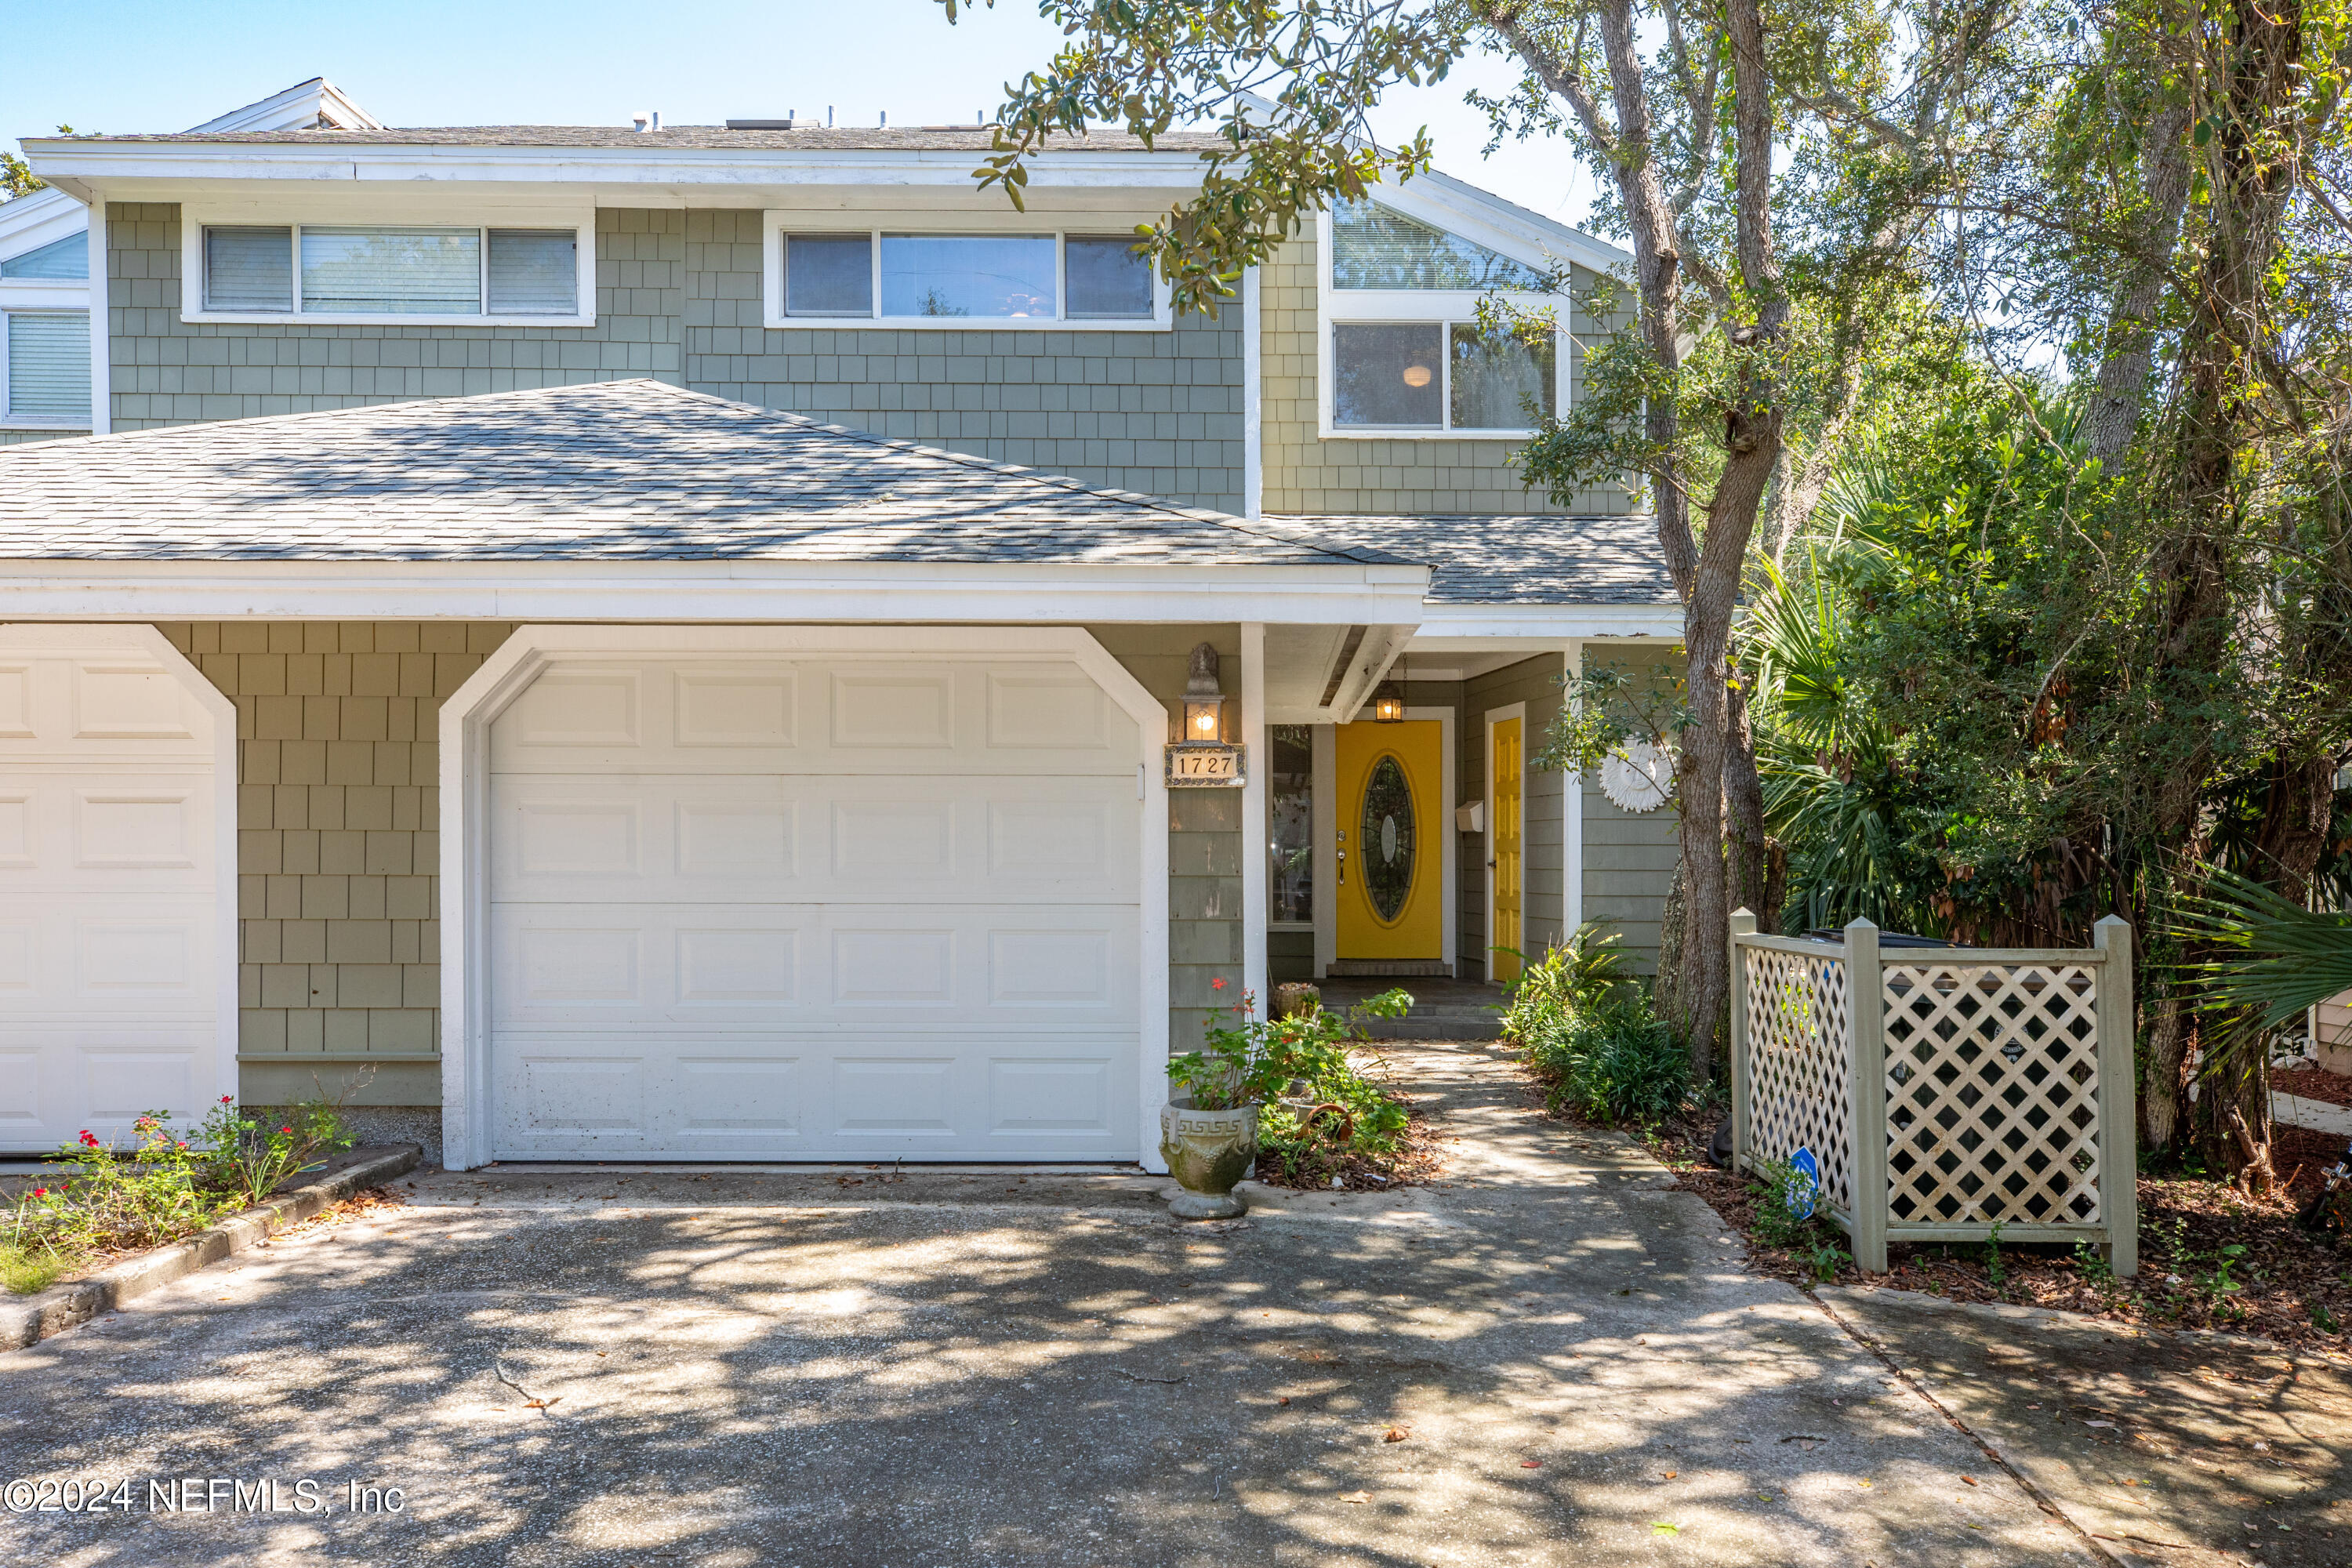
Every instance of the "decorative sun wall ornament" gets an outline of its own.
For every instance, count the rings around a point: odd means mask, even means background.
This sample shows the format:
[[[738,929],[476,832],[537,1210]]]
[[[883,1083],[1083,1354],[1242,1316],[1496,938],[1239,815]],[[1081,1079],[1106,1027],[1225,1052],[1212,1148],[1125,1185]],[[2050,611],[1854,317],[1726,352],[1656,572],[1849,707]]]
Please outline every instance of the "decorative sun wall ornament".
[[[1603,795],[1622,810],[1637,814],[1650,813],[1664,805],[1673,793],[1673,754],[1649,741],[1635,739],[1628,742],[1602,761],[1599,774]]]

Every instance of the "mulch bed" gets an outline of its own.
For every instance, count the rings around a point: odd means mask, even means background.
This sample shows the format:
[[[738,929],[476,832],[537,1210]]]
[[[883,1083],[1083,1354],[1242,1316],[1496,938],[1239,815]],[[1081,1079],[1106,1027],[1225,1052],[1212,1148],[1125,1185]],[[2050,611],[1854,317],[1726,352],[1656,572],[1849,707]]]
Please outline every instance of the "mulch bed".
[[[1423,1105],[1395,1087],[1398,1077],[1375,1047],[1357,1047],[1358,1066],[1408,1110],[1409,1121],[1397,1151],[1382,1157],[1321,1148],[1317,1166],[1303,1165],[1294,1175],[1262,1155],[1254,1178],[1266,1185],[1295,1190],[1382,1191],[1430,1183],[1444,1172],[1450,1136],[1440,1133]]]
[[[2352,1078],[2315,1067],[2288,1069],[2273,1068],[2269,1075],[2273,1091],[2352,1109]]]
[[[2067,1247],[2011,1245],[2000,1248],[2001,1280],[1993,1280],[1984,1246],[1890,1246],[1890,1277],[1866,1279],[1846,1264],[1832,1281],[1822,1281],[1791,1252],[1765,1246],[1753,1233],[1758,1200],[1748,1179],[1708,1165],[1705,1155],[1723,1112],[1687,1107],[1675,1118],[1639,1133],[1649,1150],[1675,1173],[1677,1189],[1697,1193],[1749,1247],[1748,1268],[1810,1290],[1818,1283],[1877,1283],[1968,1301],[2000,1302],[2066,1310],[2162,1329],[2197,1329],[2262,1337],[2298,1349],[2343,1353],[2352,1345],[2352,1250],[2297,1226],[2297,1210],[2346,1151],[2342,1138],[2277,1126],[2272,1153],[2276,1169],[2292,1182],[2288,1194],[2248,1199],[2224,1182],[2191,1177],[2140,1179],[2140,1269],[2137,1278],[2102,1286],[2085,1274]],[[2224,1247],[2244,1247],[2231,1271],[2241,1289],[2225,1294],[2215,1289],[2215,1267]],[[1547,1111],[1555,1120],[1592,1126],[1566,1111]],[[1530,1072],[1531,1095],[1541,1105],[1545,1089]],[[1824,1225],[1824,1235],[1843,1245],[1843,1234]]]

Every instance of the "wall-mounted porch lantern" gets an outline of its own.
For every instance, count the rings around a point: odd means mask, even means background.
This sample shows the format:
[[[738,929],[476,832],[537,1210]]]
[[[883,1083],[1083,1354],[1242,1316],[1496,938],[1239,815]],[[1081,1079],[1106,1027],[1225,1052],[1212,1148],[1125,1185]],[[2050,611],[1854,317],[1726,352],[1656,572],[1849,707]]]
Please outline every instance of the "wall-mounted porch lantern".
[[[1183,744],[1213,744],[1222,740],[1223,699],[1217,651],[1204,640],[1192,652],[1188,682],[1183,698]]]
[[[1169,785],[1240,785],[1245,778],[1246,748],[1223,742],[1223,703],[1216,649],[1204,640],[1192,653],[1187,684],[1182,696],[1182,731],[1180,740],[1167,748],[1165,779]]]
[[[1406,710],[1405,678],[1403,674],[1404,658],[1401,653],[1399,659],[1399,673],[1382,683],[1375,695],[1372,705],[1372,718],[1375,722],[1392,723],[1404,721]]]

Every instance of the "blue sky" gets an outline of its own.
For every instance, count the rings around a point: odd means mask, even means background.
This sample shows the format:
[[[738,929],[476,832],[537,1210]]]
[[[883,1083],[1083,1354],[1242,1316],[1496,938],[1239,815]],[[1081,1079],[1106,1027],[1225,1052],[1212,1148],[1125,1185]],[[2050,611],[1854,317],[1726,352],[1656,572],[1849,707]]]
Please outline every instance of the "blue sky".
[[[634,110],[660,109],[667,123],[705,123],[835,108],[843,123],[966,121],[1000,100],[999,84],[1047,58],[1059,35],[1038,20],[1030,0],[1009,0],[950,26],[932,0],[345,0],[291,4],[278,0],[121,0],[110,4],[27,0],[0,65],[0,139],[46,133],[60,122],[107,132],[178,131],[314,76],[325,76],[381,121],[399,126],[514,122],[625,124]],[[1467,61],[1444,85],[1391,93],[1372,116],[1383,141],[1431,127],[1444,170],[1567,223],[1581,220],[1591,182],[1557,142],[1509,145],[1483,160],[1484,120],[1461,101],[1467,85],[1500,90],[1512,78],[1501,60]]]

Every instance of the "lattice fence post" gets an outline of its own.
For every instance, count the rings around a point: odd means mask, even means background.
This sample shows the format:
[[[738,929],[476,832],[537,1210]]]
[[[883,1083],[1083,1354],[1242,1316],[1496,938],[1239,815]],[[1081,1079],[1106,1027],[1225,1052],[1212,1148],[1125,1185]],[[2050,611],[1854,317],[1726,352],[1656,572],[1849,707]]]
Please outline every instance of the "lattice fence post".
[[[1852,1251],[1858,1270],[1883,1274],[1888,1268],[1887,1238],[1889,1195],[1886,1121],[1886,1068],[1884,1032],[1885,1005],[1878,928],[1868,920],[1856,920],[1844,927],[1844,954],[1850,997],[1849,1122],[1853,1134]]]
[[[1757,917],[1743,907],[1729,915],[1730,946],[1729,962],[1733,1150],[1732,1170],[1743,1173],[1748,1169],[1750,1131],[1748,1110],[1748,1089],[1751,1074],[1747,960],[1738,938],[1756,933]]]
[[[2135,1277],[2137,1269],[2136,1013],[2134,987],[2132,928],[2126,921],[2112,914],[2095,923],[2093,946],[2104,955],[2095,984],[2095,1026],[2097,1036],[2100,1218],[2107,1233],[2106,1258],[2117,1278]]]

